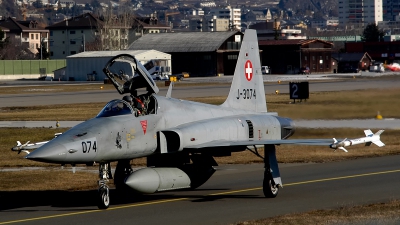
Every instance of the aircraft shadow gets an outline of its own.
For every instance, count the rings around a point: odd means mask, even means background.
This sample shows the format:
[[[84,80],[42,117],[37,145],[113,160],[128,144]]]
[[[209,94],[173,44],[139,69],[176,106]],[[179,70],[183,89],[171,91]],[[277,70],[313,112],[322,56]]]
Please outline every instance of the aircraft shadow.
[[[60,211],[80,211],[79,207],[89,207],[93,206],[97,210],[96,201],[97,203],[97,190],[89,190],[87,191],[0,191],[0,211],[8,210],[17,211],[21,208],[44,206],[63,208],[62,210],[58,209]],[[193,202],[205,202],[214,201],[227,198],[263,198],[263,196],[257,195],[208,195],[196,194],[196,192],[209,190],[218,191],[224,191],[230,189],[203,189],[174,191],[148,195],[140,195],[132,191],[118,192],[114,189],[110,189],[111,206],[114,206],[124,204],[131,204],[151,201],[181,198],[186,198]],[[21,209],[21,211],[38,211],[34,209]]]

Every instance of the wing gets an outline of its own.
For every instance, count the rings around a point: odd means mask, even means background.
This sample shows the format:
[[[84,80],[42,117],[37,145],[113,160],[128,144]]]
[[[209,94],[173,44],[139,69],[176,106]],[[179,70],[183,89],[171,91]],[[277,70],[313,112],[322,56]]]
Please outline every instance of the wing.
[[[213,141],[196,145],[193,145],[185,146],[185,148],[193,148],[195,149],[211,147],[235,146],[247,146],[260,145],[273,144],[277,145],[284,144],[307,145],[325,146],[329,147],[333,142],[333,139],[286,139],[284,140],[263,140],[245,141],[241,141],[223,140]]]

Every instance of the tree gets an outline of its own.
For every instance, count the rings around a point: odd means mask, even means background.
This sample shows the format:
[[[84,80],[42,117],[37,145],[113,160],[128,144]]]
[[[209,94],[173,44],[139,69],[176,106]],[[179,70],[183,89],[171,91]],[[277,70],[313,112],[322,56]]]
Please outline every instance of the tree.
[[[49,59],[50,55],[50,54],[47,50],[46,46],[44,45],[42,45],[42,50],[41,48],[37,48],[38,52],[37,51],[36,56],[35,58],[40,59]]]
[[[5,33],[0,27],[0,43],[3,43],[3,39],[5,35]],[[1,48],[1,44],[0,46]]]
[[[366,26],[361,36],[361,40],[367,42],[378,42],[383,40],[384,33],[378,29],[378,27],[375,23],[371,23]]]
[[[13,37],[7,37],[5,41],[4,40],[3,45],[0,49],[0,60],[19,60],[32,59],[35,57],[34,56],[26,47],[22,46],[20,41],[18,38],[17,40]]]
[[[17,17],[17,19],[21,18],[21,14],[22,14],[18,8],[17,9],[16,1],[12,0],[2,0],[4,1],[0,1],[0,12],[2,16],[9,17]]]

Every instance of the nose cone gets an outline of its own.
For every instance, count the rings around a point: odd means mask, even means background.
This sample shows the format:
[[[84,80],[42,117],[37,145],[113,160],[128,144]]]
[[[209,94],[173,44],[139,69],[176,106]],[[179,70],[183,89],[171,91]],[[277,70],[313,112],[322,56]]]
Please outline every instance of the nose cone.
[[[57,140],[53,140],[32,152],[24,158],[36,161],[54,163],[62,163],[66,160],[67,150],[64,146],[57,143]]]

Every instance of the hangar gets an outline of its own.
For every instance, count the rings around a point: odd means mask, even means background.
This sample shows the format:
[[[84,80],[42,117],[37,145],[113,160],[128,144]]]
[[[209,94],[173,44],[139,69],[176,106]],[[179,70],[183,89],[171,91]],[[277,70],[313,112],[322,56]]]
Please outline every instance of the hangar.
[[[128,54],[132,55],[142,63],[143,65],[147,62],[153,59],[160,60],[161,71],[171,71],[171,55],[166,53],[161,52],[156,50],[124,50],[120,51],[89,51],[80,53],[73,55],[67,57],[66,62],[66,66],[65,73],[62,73],[61,77],[55,77],[55,79],[74,81],[86,81],[91,80],[102,81],[106,77],[102,70],[108,61],[113,57],[120,54]]]
[[[150,49],[149,48],[171,54],[173,61],[173,74],[188,72],[191,77],[202,76],[233,75],[235,68],[243,35],[244,34],[238,31],[228,31],[224,32],[184,32],[166,33],[148,34],[133,42],[129,47],[130,50]]]

